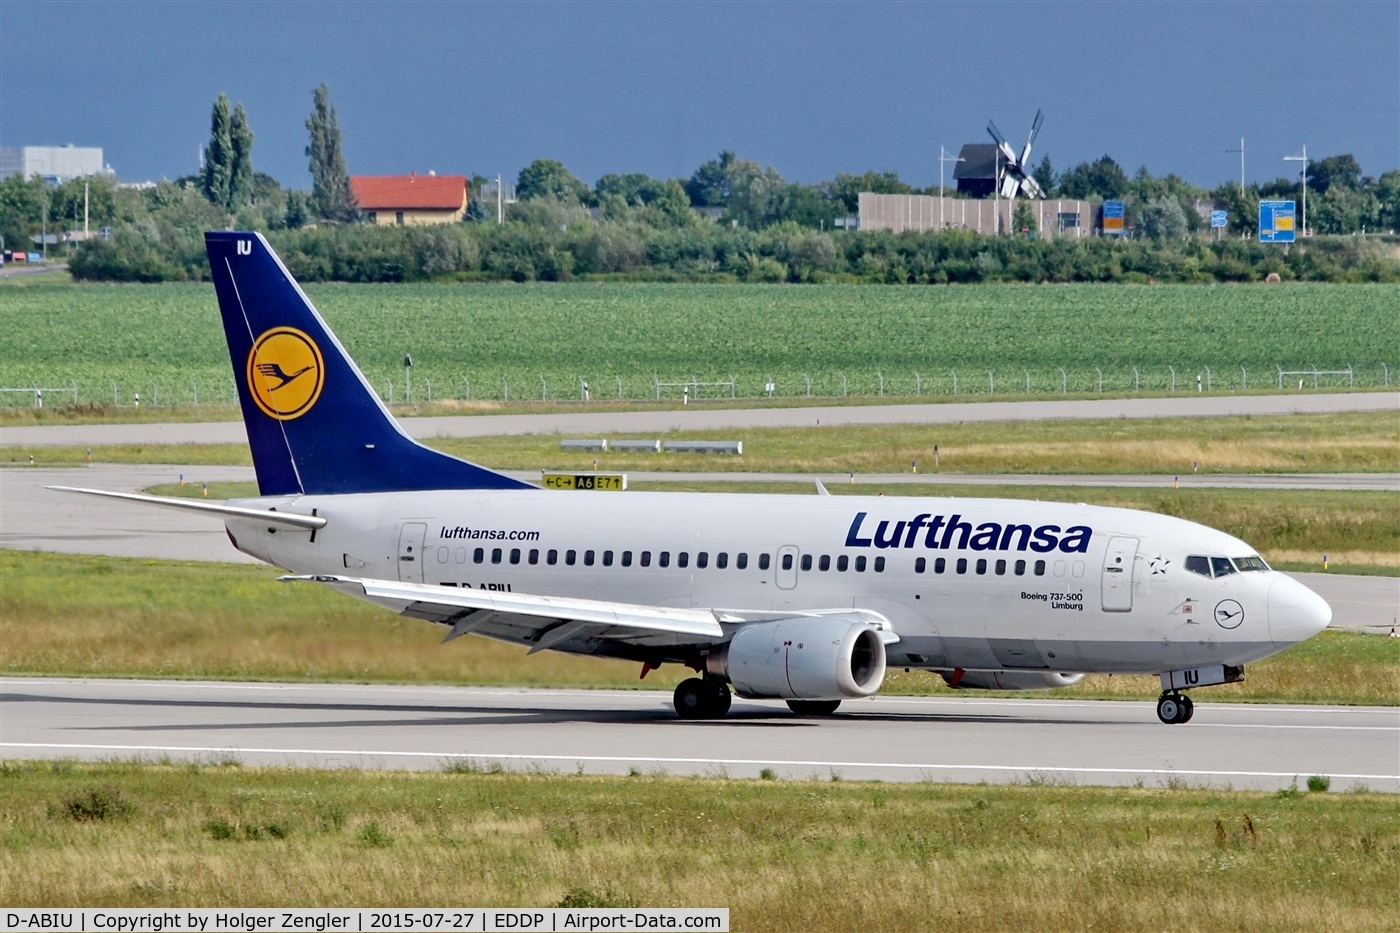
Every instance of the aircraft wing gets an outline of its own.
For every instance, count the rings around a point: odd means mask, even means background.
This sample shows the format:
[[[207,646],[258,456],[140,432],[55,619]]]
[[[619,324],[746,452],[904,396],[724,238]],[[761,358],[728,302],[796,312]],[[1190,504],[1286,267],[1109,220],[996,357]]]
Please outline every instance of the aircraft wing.
[[[401,615],[454,626],[444,642],[471,632],[531,646],[531,653],[572,643],[576,649],[591,641],[623,642],[640,646],[661,648],[680,645],[710,644],[727,637],[715,612],[703,609],[689,609],[439,586],[334,575],[297,575],[280,577],[283,581],[315,581],[391,610]]]

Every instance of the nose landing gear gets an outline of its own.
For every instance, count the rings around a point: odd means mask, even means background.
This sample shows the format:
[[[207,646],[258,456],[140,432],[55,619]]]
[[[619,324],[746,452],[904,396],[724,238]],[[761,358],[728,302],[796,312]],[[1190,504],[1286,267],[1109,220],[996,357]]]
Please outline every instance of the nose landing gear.
[[[722,681],[713,679],[687,678],[676,687],[673,700],[675,708],[680,718],[689,720],[710,719],[718,719],[726,715],[731,705],[732,696],[727,684]]]
[[[1191,720],[1194,710],[1194,705],[1189,696],[1176,692],[1163,693],[1157,703],[1157,714],[1161,722],[1165,724],[1183,724]]]

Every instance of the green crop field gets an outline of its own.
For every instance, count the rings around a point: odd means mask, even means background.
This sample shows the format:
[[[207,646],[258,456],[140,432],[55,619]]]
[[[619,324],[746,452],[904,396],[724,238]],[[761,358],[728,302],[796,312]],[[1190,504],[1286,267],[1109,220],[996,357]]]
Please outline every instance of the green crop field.
[[[968,287],[589,284],[517,285],[335,285],[308,286],[307,291],[378,390],[403,401],[405,353],[413,355],[413,397],[485,400],[575,399],[585,378],[598,398],[632,398],[654,398],[661,383],[736,381],[735,395],[758,397],[771,376],[778,396],[814,396],[952,395],[976,394],[1037,393],[1098,393],[1108,393],[1169,391],[1175,366],[1177,392],[1194,391],[1198,374],[1216,391],[1277,386],[1277,370],[1355,370],[1354,376],[1319,376],[1319,387],[1378,386],[1393,380],[1400,354],[1400,285],[989,285]],[[146,405],[231,399],[231,374],[211,286],[184,284],[127,286],[56,284],[0,288],[0,388],[77,386],[81,401],[129,404],[137,391]],[[729,396],[730,388],[701,387],[703,397]],[[30,396],[11,394],[5,404],[30,404]],[[671,385],[661,394],[679,398],[682,389]]]

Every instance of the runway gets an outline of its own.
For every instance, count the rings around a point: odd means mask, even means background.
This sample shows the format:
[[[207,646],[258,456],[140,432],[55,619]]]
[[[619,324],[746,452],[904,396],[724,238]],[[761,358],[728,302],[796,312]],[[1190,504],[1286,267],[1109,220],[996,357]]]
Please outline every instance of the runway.
[[[992,401],[850,406],[721,409],[701,406],[680,410],[609,412],[566,412],[541,414],[411,417],[398,420],[405,431],[415,438],[545,434],[594,435],[771,427],[907,424],[945,424],[967,422],[1137,418],[1202,417],[1367,411],[1400,411],[1400,392],[1358,392],[1327,394],[1296,394],[996,402]],[[123,444],[247,443],[242,421],[222,422],[28,426],[0,428],[0,446],[97,446]]]
[[[753,777],[770,767],[782,777],[974,782],[1046,780],[1104,785],[1177,783],[1242,788],[1280,789],[1319,773],[1331,776],[1334,791],[1363,785],[1375,791],[1400,792],[1400,708],[1267,706],[1210,703],[1208,690],[1199,692],[1194,721],[1184,726],[1162,726],[1151,703],[1028,699],[879,697],[845,703],[836,717],[799,720],[780,703],[737,700],[725,720],[689,723],[676,718],[666,691],[587,691],[391,686],[2,678],[0,682],[0,752],[6,759],[157,759],[209,761],[232,757],[243,763],[432,770],[463,759],[521,770],[604,773],[655,772]]]

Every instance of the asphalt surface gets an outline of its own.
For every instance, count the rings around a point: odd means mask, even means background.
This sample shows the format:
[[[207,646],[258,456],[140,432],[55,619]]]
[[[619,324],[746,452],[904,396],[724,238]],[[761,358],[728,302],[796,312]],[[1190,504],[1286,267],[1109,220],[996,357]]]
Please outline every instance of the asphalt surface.
[[[136,758],[208,761],[233,756],[243,763],[434,770],[462,758],[514,768],[625,774],[628,770],[755,777],[766,767],[789,779],[840,777],[892,781],[1006,782],[1045,779],[1084,784],[1166,783],[1277,789],[1318,774],[1331,776],[1333,791],[1363,785],[1375,791],[1400,792],[1400,707],[1273,706],[1209,703],[1209,690],[1199,691],[1194,720],[1185,726],[1162,726],[1150,702],[1105,702],[1039,699],[881,697],[844,703],[838,716],[799,720],[780,703],[736,700],[729,716],[720,721],[684,722],[675,717],[669,691],[612,691],[0,678],[0,754],[9,759],[91,759]]]
[[[127,464],[96,464],[69,469],[19,468],[0,470],[0,547],[127,557],[257,563],[231,546],[220,522],[207,517],[122,502],[50,491],[45,485],[77,485],[133,493],[157,484],[177,482],[182,472],[189,483],[254,480],[252,467],[182,466]],[[1325,598],[1334,609],[1333,627],[1387,629],[1400,620],[1400,577],[1353,576],[1299,573],[1292,574]],[[1153,477],[960,477],[950,480],[969,483],[1069,481],[1099,486],[1105,480],[1149,480]],[[630,474],[632,480],[649,478],[713,480],[771,478],[769,474]],[[1395,475],[1359,475],[1366,478],[1379,476],[1380,485],[1363,487],[1397,489]],[[1360,488],[1355,486],[1324,484],[1334,478],[1323,473],[1317,486],[1292,488]],[[904,478],[898,475],[889,478],[857,476],[858,482],[876,482]],[[812,476],[793,475],[784,479],[810,483]],[[1214,480],[1253,480],[1253,476],[1218,477]],[[1170,485],[1170,478],[1155,477],[1160,486]],[[846,481],[840,476],[826,478],[832,484]],[[520,472],[521,478],[534,479],[539,474]]]
[[[975,402],[836,407],[721,409],[698,406],[685,410],[423,417],[401,419],[402,428],[415,438],[544,434],[595,435],[765,427],[805,427],[819,425],[945,424],[966,422],[1132,418],[1203,417],[1368,411],[1400,411],[1400,392],[1364,392],[1356,393],[1118,399]],[[97,446],[121,444],[246,443],[242,421],[225,422],[27,426],[0,428],[0,446]]]

